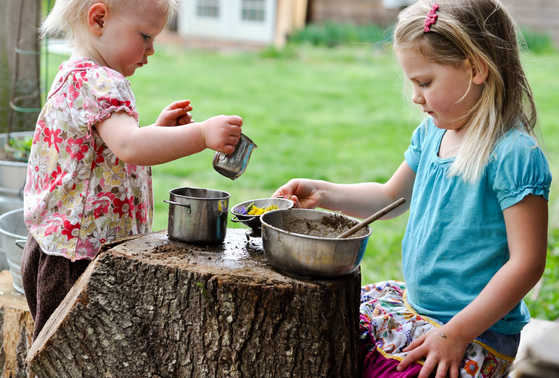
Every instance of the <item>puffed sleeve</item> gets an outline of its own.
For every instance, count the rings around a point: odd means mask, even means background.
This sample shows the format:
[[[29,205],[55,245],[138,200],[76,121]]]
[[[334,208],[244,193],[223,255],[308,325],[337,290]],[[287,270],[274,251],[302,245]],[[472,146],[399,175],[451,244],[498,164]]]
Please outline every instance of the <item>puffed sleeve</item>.
[[[406,161],[411,169],[415,172],[417,172],[419,165],[421,157],[422,151],[422,140],[424,139],[427,132],[428,124],[428,120],[424,120],[413,132],[410,145],[404,154]]]
[[[106,119],[114,112],[124,111],[131,116],[138,122],[138,114],[136,109],[135,98],[131,89],[129,81],[122,75],[115,71],[105,67],[97,67],[96,69],[92,69],[76,72],[73,76],[74,84],[83,97],[83,102],[79,111],[80,117],[84,122],[79,123],[86,125],[87,130],[82,130],[86,133],[87,137],[91,136],[93,126],[97,123]]]
[[[525,133],[516,130],[507,135],[495,148],[490,165],[490,173],[493,187],[502,210],[507,208],[519,202],[527,195],[537,195],[549,200],[549,191],[552,177],[547,160],[543,152],[534,139]]]

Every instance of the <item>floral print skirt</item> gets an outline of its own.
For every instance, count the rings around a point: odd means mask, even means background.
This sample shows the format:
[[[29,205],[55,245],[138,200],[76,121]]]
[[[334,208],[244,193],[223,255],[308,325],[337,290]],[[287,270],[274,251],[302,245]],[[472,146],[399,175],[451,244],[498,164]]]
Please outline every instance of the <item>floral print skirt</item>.
[[[395,377],[400,378],[417,377],[423,365],[423,360],[415,361],[405,371],[399,372],[395,369],[407,354],[401,350],[427,332],[442,325],[439,321],[418,314],[407,302],[405,296],[405,283],[396,281],[387,281],[381,283],[366,285],[361,288],[360,325],[360,337],[361,369],[363,378],[376,378]],[[487,378],[507,377],[513,362],[515,358],[504,354],[503,350],[514,356],[519,343],[519,335],[507,336],[498,334],[489,330],[471,343],[466,350],[460,369],[460,378],[472,377]],[[482,341],[487,340],[493,340],[491,346]]]

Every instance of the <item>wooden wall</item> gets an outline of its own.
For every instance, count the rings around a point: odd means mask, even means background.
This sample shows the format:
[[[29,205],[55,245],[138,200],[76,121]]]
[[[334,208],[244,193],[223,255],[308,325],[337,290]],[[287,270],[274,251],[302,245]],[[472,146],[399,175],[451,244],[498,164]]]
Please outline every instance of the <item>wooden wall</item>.
[[[326,22],[363,24],[372,23],[382,25],[389,25],[395,22],[398,10],[386,9],[381,0],[346,0],[342,1],[336,0],[310,0],[307,20],[312,23],[316,23],[321,24]]]
[[[327,22],[364,24],[371,23],[382,25],[390,25],[395,22],[398,10],[384,8],[383,0],[309,0],[309,13],[307,18],[308,22],[321,24]],[[559,0],[500,0],[509,9],[518,24],[537,31],[547,33],[554,39],[555,43],[559,48]]]
[[[526,27],[535,31],[547,33],[553,38],[555,45],[559,47],[559,0],[501,0],[508,8],[518,24]]]

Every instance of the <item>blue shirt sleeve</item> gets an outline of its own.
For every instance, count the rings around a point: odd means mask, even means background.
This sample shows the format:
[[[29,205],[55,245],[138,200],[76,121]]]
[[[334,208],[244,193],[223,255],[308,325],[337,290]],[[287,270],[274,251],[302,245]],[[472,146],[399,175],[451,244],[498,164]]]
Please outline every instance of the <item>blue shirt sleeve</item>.
[[[406,161],[410,167],[414,172],[417,172],[422,152],[422,140],[427,132],[427,120],[419,125],[414,131],[411,139],[411,143],[407,150],[404,154]]]
[[[492,187],[503,210],[519,202],[527,195],[537,195],[549,200],[549,190],[552,178],[548,163],[541,149],[533,138],[525,133],[515,130],[504,137],[495,148],[490,164],[490,177],[492,181]]]

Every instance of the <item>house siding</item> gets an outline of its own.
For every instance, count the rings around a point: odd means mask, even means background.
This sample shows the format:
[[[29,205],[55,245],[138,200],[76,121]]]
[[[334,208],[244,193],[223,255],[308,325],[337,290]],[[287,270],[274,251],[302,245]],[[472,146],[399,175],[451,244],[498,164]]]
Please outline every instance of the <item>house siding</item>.
[[[346,0],[342,2],[338,0],[310,0],[307,19],[312,23],[322,24],[326,22],[364,24],[371,23],[381,25],[389,25],[395,22],[399,10],[391,9],[386,9],[383,4],[382,0]]]
[[[394,24],[399,10],[385,8],[382,0],[346,0],[342,1],[336,0],[309,0],[308,22],[320,24],[328,22],[364,24],[372,23],[384,26]],[[547,33],[553,38],[555,45],[559,47],[559,0],[500,0],[508,9],[517,23],[522,26],[535,31]]]
[[[502,2],[509,10],[516,22],[522,26],[535,31],[549,34],[552,38],[556,46],[559,47],[559,0],[502,0]]]

